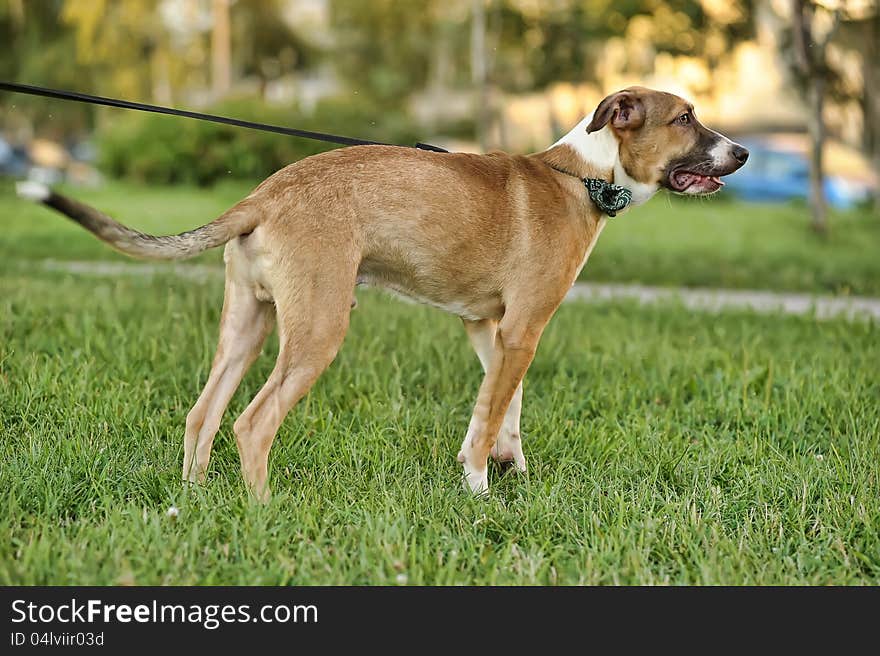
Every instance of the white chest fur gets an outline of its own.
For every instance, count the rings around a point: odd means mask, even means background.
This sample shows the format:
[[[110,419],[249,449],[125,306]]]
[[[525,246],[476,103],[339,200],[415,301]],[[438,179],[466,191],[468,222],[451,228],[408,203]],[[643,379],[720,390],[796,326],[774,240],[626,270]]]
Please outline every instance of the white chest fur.
[[[647,201],[657,192],[658,188],[656,184],[649,184],[640,182],[629,176],[620,160],[619,151],[620,146],[617,138],[609,126],[588,134],[586,129],[592,119],[592,113],[580,122],[568,133],[558,140],[554,146],[564,144],[569,146],[586,162],[601,170],[613,169],[614,175],[613,183],[626,188],[632,192],[631,206],[639,205]]]

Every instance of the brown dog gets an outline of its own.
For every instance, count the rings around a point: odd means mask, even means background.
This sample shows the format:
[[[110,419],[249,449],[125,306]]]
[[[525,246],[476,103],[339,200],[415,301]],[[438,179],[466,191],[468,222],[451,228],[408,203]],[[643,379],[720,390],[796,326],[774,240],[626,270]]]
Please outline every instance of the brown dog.
[[[466,486],[475,493],[488,491],[487,462],[489,455],[526,470],[519,432],[523,380],[544,329],[581,270],[607,220],[584,185],[611,183],[629,192],[632,204],[642,204],[661,187],[683,194],[711,194],[723,184],[718,178],[740,168],[748,156],[747,150],[698,123],[691,104],[671,94],[634,86],[603,99],[594,113],[548,150],[529,156],[436,153],[402,147],[362,146],[336,150],[302,160],[273,174],[243,200],[209,224],[177,236],[153,237],[124,227],[98,211],[33,183],[22,183],[20,192],[69,216],[115,248],[132,256],[162,259],[185,258],[225,243],[226,282],[218,348],[207,384],[186,420],[183,478],[203,482],[222,413],[277,319],[281,350],[271,376],[234,425],[245,482],[261,498],[268,498],[267,469],[269,450],[285,415],[307,392],[338,352],[347,329],[353,290],[358,282],[380,286],[460,316],[486,373],[458,459],[464,466]]]

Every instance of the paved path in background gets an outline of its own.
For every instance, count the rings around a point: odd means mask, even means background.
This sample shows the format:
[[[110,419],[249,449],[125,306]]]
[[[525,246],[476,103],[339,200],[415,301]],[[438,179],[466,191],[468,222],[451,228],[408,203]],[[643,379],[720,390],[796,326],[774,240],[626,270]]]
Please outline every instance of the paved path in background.
[[[634,300],[642,304],[679,303],[690,309],[717,313],[726,309],[743,309],[763,313],[779,313],[795,315],[814,315],[819,319],[839,317],[851,320],[880,319],[880,298],[835,296],[827,296],[799,293],[703,288],[675,288],[634,285],[578,282],[574,285],[567,296],[567,301],[600,301],[620,299]],[[48,270],[111,277],[126,275],[148,276],[166,274],[201,280],[222,276],[224,270],[219,266],[86,261],[69,261],[43,260],[42,267]]]
[[[46,259],[39,262],[45,270],[65,272],[103,277],[113,277],[125,275],[148,276],[170,274],[190,279],[201,280],[222,276],[224,272],[223,266],[211,265],[164,263],[158,264],[139,262],[83,261],[62,261],[50,259]]]
[[[815,315],[817,319],[826,319],[839,317],[851,320],[880,319],[880,298],[816,295],[803,293],[705,288],[674,288],[621,284],[577,283],[568,294],[567,300],[581,300],[590,301],[616,299],[632,299],[644,304],[679,302],[689,309],[717,312],[727,309],[739,309],[750,310],[760,313],[781,313],[793,315]]]

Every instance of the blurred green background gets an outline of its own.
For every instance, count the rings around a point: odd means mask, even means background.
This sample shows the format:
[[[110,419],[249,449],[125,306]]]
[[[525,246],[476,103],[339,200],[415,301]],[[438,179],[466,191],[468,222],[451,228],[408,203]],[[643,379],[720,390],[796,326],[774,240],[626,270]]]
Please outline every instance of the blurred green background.
[[[196,109],[397,143],[430,140],[455,149],[530,151],[546,147],[590,111],[605,94],[633,83],[671,90],[694,100],[704,121],[721,130],[762,140],[786,134],[782,149],[806,158],[815,146],[824,154],[819,173],[840,176],[866,194],[877,195],[879,109],[878,104],[878,10],[876,0],[829,2],[761,0],[652,0],[614,3],[604,0],[163,0],[0,0],[0,37],[7,46],[0,61],[0,78]],[[323,147],[314,143],[220,126],[6,94],[0,105],[0,129],[7,146],[24,150],[30,162],[58,170],[75,182],[95,179],[83,164],[96,164],[103,173],[153,183],[211,184],[225,178],[259,178]]]
[[[746,287],[871,295],[880,293],[878,185],[880,135],[880,13],[876,0],[813,1],[805,0],[652,0],[614,3],[604,0],[47,0],[0,0],[1,78],[216,113],[234,117],[401,144],[428,141],[454,150],[530,152],[546,148],[590,112],[605,94],[635,83],[673,91],[694,100],[702,121],[748,145],[753,155],[717,196],[690,202],[663,194],[607,232],[583,275],[588,279],[667,285]],[[127,221],[172,233],[205,222],[264,177],[291,162],[331,147],[327,144],[203,122],[7,93],[0,95],[0,174],[89,188],[89,199]],[[0,188],[11,209],[0,247],[10,258],[49,257],[46,246],[67,228],[34,219],[9,196],[11,184]],[[114,257],[72,231],[54,257]],[[138,185],[176,185],[174,207],[163,201],[173,194],[138,191]],[[142,212],[124,200],[143,196]]]

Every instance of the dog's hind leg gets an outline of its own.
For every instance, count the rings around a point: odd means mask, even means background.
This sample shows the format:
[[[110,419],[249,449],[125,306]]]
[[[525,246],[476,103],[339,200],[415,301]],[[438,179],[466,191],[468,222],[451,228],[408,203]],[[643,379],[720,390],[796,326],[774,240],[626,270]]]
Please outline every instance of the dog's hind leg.
[[[352,293],[355,283],[355,267],[348,273],[325,262],[320,271],[315,270],[292,279],[301,279],[307,282],[289,290],[286,295],[276,296],[280,348],[276,365],[265,384],[233,426],[240,455],[243,477],[251,492],[260,500],[267,500],[270,494],[268,483],[268,457],[276,433],[288,412],[309,390],[320,375],[334,359],[341,345],[348,327]]]
[[[520,382],[506,412],[497,440],[489,454],[498,462],[512,462],[516,469],[524,472],[527,468],[526,461],[523,453],[520,429],[520,424],[523,389],[522,382]],[[497,321],[488,319],[477,321],[462,320],[470,341],[482,365],[484,372],[488,371],[495,344],[497,328]],[[477,422],[472,418],[471,426]]]
[[[187,416],[186,422],[183,469],[183,479],[193,482],[203,482],[205,477],[214,438],[219,428],[222,416],[231,398],[249,367],[259,354],[263,344],[272,327],[275,307],[271,303],[258,300],[254,294],[253,286],[245,280],[235,278],[236,273],[232,262],[227,262],[227,277],[218,346],[208,380],[198,400]]]

